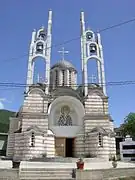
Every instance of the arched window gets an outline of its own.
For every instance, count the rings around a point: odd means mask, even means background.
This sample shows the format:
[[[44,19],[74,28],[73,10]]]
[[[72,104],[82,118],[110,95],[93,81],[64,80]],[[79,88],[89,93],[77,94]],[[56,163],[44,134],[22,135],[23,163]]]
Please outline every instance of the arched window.
[[[69,85],[71,88],[71,71],[69,71]]]
[[[36,45],[36,52],[39,53],[43,53],[44,46],[42,42],[38,42]]]
[[[36,133],[32,132],[31,137],[31,147],[35,147],[35,134]]]
[[[45,144],[45,137],[44,139],[45,135],[44,134],[42,135],[43,139],[42,143]]]
[[[55,84],[57,88],[58,85],[58,70],[56,70],[56,75]]]
[[[62,70],[62,86],[66,85],[65,84],[65,70]]]
[[[103,147],[103,137],[101,133],[99,133],[98,136],[98,145],[101,147]]]

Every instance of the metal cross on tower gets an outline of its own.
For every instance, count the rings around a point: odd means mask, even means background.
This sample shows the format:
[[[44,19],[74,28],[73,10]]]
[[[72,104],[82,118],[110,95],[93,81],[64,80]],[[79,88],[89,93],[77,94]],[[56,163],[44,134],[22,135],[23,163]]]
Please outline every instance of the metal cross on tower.
[[[62,54],[62,60],[65,60],[65,54],[68,54],[69,52],[70,51],[65,51],[65,48],[63,46],[61,51],[57,51]]]
[[[92,75],[91,77],[88,77],[93,85],[94,82],[95,84],[96,79],[96,76]]]

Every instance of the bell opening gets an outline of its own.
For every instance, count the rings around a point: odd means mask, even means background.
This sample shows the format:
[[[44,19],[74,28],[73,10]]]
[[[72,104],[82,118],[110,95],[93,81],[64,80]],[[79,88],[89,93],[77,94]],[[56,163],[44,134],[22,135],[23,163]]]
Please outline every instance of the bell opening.
[[[45,39],[46,35],[45,31],[41,31],[39,34],[39,38]]]
[[[86,35],[86,40],[88,41],[92,40],[93,36],[93,33],[91,32],[87,32]]]
[[[91,44],[90,47],[90,52],[92,53],[96,53],[97,49],[95,44]]]
[[[41,43],[37,43],[37,47],[36,48],[37,52],[38,52],[42,53],[43,51],[43,44]]]

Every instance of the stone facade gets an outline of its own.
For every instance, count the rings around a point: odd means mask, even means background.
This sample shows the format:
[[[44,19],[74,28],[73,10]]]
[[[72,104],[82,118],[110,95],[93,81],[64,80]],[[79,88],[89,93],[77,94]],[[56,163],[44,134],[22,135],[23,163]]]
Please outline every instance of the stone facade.
[[[10,118],[10,124],[8,140],[7,155],[17,161],[47,156],[48,157],[62,156],[67,157],[77,157],[81,156],[94,157],[99,157],[109,159],[110,154],[115,155],[115,142],[113,122],[108,111],[108,99],[106,92],[105,85],[101,84],[105,82],[104,70],[104,66],[99,35],[98,34],[97,39],[98,40],[92,39],[95,45],[91,48],[91,39],[86,39],[81,38],[82,62],[82,76],[83,78],[81,86],[77,84],[77,70],[72,64],[64,59],[52,66],[46,74],[46,82],[37,82],[37,84],[32,84],[33,76],[32,78],[33,71],[31,64],[28,69],[27,86],[24,98],[24,103],[15,117]],[[30,50],[37,47],[36,54],[30,55],[30,59],[29,63],[34,63],[31,59],[35,59],[35,56],[41,56],[46,59],[47,67],[50,62],[50,50],[46,55],[42,46],[35,42],[41,40],[45,42],[51,44],[50,38],[48,41],[45,40],[51,36],[51,16],[52,12],[49,12],[48,31],[48,36],[44,38],[45,34],[44,33],[43,28],[36,33],[35,31],[32,37],[36,40],[31,42]],[[95,83],[88,83],[86,76],[88,76],[87,67],[86,69],[87,60],[92,57],[99,61],[98,65],[102,71],[98,70],[98,75],[99,81]],[[93,31],[86,31],[85,34],[87,38],[88,33],[93,37]],[[84,54],[84,50],[89,47],[90,53]],[[84,27],[83,15],[81,12],[82,23]]]

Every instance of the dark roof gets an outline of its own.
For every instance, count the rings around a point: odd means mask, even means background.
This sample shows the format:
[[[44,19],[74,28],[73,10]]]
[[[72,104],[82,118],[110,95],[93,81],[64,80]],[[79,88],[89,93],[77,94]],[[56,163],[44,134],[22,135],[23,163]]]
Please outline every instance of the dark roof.
[[[62,60],[52,66],[51,69],[55,68],[56,67],[64,68],[71,69],[76,71],[76,70],[73,64],[68,61],[64,60]]]
[[[13,133],[21,133],[22,132],[22,128],[20,128]]]

